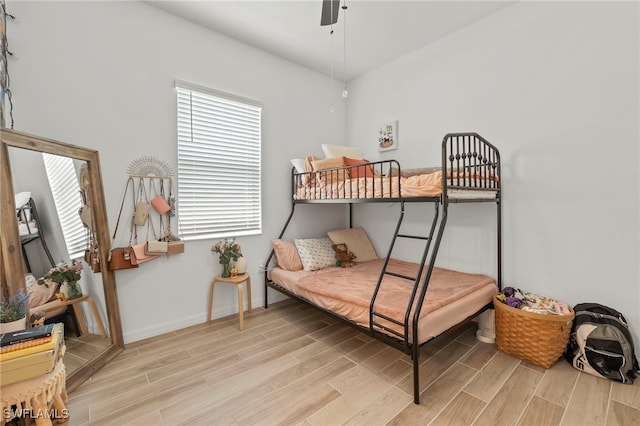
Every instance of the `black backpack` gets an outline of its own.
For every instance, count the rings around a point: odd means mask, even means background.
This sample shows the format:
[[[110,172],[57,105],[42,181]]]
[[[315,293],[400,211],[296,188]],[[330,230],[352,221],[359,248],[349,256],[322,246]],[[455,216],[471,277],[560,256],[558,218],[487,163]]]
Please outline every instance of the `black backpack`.
[[[626,321],[623,315],[614,309],[595,303],[582,303],[574,307],[575,317],[565,355],[566,360],[577,369],[592,375],[625,383],[633,383],[633,380],[640,371],[638,361],[635,355],[633,341]]]

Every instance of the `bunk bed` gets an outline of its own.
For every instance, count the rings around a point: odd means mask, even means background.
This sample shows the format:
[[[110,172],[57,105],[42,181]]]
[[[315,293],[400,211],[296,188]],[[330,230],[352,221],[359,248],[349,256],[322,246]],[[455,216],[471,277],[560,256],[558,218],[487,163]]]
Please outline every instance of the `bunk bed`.
[[[24,192],[16,195],[16,210],[21,246],[27,272],[31,272],[31,267],[25,246],[34,241],[39,241],[52,268],[55,264],[53,257],[49,249],[45,239],[35,202],[30,196],[30,192]]]
[[[401,209],[386,257],[369,259],[349,268],[328,267],[317,270],[290,270],[278,264],[275,250],[271,251],[265,264],[265,308],[268,307],[268,287],[309,304],[410,355],[413,363],[413,380],[414,402],[420,404],[419,365],[420,347],[442,333],[473,318],[492,306],[492,296],[502,288],[501,241],[501,163],[498,149],[477,133],[451,133],[442,138],[442,164],[436,168],[403,170],[396,160],[373,162],[363,161],[348,165],[301,172],[293,169],[291,175],[291,210],[277,241],[281,241],[294,215],[297,204],[340,203],[349,205],[349,228],[352,228],[352,205],[360,203],[397,203]],[[496,205],[497,235],[497,277],[454,271],[435,266],[438,251],[446,225],[449,205],[462,203],[492,203]],[[406,203],[430,203],[434,205],[433,217],[424,219],[428,230],[426,235],[412,235],[401,232]],[[407,262],[393,258],[394,247],[399,239],[419,240],[423,248],[419,262]]]

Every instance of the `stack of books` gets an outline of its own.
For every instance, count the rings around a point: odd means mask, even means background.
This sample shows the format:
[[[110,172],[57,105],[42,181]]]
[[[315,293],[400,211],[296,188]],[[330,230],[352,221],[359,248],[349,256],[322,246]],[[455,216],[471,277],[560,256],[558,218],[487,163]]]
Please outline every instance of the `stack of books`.
[[[53,370],[57,362],[64,355],[64,329],[62,323],[55,323],[0,335],[0,385],[5,385],[46,374]]]

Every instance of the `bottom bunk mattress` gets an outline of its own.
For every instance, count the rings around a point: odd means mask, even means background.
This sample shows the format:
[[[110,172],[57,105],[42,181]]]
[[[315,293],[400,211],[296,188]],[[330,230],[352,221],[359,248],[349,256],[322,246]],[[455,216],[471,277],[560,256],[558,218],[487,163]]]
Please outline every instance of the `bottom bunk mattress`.
[[[299,271],[287,271],[276,267],[269,271],[269,278],[276,284],[316,305],[339,315],[364,327],[369,327],[369,310],[371,298],[384,263],[384,258],[360,263],[350,268],[330,267],[311,272]],[[418,335],[419,343],[424,343],[476,313],[492,301],[492,297],[498,290],[494,279],[486,275],[466,273],[440,268],[434,268],[420,315],[418,326]],[[374,310],[398,321],[403,321],[411,294],[413,281],[389,275],[385,275],[376,300]],[[407,276],[415,276],[420,265],[391,258],[387,271]],[[375,320],[398,332],[403,332],[402,328],[388,321]],[[408,338],[412,340],[411,329]]]

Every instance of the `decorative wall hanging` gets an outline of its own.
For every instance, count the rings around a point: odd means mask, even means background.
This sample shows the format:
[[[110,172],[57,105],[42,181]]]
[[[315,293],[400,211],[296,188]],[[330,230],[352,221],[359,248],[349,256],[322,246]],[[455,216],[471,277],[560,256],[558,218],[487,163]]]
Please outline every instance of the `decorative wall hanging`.
[[[379,127],[378,134],[378,150],[380,152],[398,149],[398,121],[396,120],[384,124]]]
[[[6,13],[6,7],[5,0],[0,0],[0,127],[5,127],[8,120],[12,129],[13,127],[13,106],[10,87],[9,86],[10,83],[8,70],[7,57],[12,55],[11,51],[8,50],[8,45],[6,33],[6,28],[7,16],[11,19],[15,19],[13,15]]]
[[[130,185],[133,194],[132,205],[132,217],[130,225],[128,245],[120,248],[126,258],[114,249],[109,257],[111,270],[134,268],[140,264],[157,258],[161,255],[175,254],[184,252],[184,242],[172,232],[171,218],[175,216],[175,198],[172,191],[173,170],[167,162],[156,157],[150,156],[142,156],[131,162],[127,169],[128,177],[115,229],[112,237],[114,245],[116,240],[118,225],[125,207],[127,194]],[[144,227],[143,233],[146,235],[138,242],[138,230],[140,226]],[[117,261],[121,260],[130,261],[111,266],[113,257]],[[155,222],[158,226],[159,231],[157,234]]]
[[[153,156],[142,156],[131,162],[127,169],[127,172],[130,177],[140,177],[144,178],[148,177],[165,178],[169,179],[173,177],[174,173],[169,164],[165,161]]]

